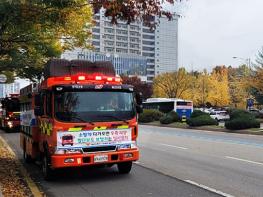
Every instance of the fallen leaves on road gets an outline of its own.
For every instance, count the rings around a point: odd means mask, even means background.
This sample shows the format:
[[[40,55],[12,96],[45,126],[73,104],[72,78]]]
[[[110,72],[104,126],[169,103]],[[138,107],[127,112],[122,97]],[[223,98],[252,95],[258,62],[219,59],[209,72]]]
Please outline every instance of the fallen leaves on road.
[[[20,171],[19,161],[18,161],[13,153],[10,149],[8,149],[7,145],[0,137],[0,183],[2,191],[4,197],[22,197],[33,196],[31,192],[23,178]]]

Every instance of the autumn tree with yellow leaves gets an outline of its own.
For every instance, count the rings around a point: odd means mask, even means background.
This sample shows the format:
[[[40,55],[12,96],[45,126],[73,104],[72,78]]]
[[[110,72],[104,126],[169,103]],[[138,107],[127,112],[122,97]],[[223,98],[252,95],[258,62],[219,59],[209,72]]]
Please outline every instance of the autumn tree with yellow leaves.
[[[176,98],[185,98],[187,94],[187,92],[191,90],[193,82],[193,78],[184,68],[180,68],[177,72],[168,73],[164,73],[157,76],[154,80],[154,96],[157,97]]]

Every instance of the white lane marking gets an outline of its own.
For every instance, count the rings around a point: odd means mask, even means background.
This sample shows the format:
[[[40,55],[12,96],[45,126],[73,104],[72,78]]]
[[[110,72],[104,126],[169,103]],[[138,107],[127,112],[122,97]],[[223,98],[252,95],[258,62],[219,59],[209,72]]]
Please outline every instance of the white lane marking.
[[[139,164],[141,163],[139,161],[136,161],[132,163]]]
[[[263,163],[258,162],[244,159],[234,157],[228,156],[224,156],[229,159],[241,161],[254,164],[261,165],[263,166]]]
[[[179,149],[187,150],[189,148],[178,146],[173,145],[165,144],[160,143],[159,145],[170,147],[176,148]]]
[[[233,195],[229,194],[223,192],[207,186],[200,184],[190,180],[185,180],[185,182],[186,182],[199,187],[212,192],[215,193],[216,193],[225,197],[234,197]]]

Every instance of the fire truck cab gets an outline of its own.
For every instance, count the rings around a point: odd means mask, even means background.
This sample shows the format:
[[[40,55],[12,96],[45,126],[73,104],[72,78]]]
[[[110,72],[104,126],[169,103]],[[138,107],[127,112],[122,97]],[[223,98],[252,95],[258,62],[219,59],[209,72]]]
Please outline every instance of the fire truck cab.
[[[8,132],[11,131],[19,131],[20,129],[20,109],[19,94],[10,94],[9,96],[1,100],[2,110],[1,116],[0,120],[1,120],[0,124],[3,129]]]
[[[116,164],[120,173],[129,173],[132,167],[132,162],[139,160],[139,151],[136,142],[138,134],[138,129],[137,114],[142,111],[142,102],[140,94],[134,92],[133,87],[129,85],[122,84],[121,79],[115,72],[113,65],[109,62],[92,62],[81,60],[69,60],[53,59],[48,62],[44,70],[44,79],[40,84],[36,84],[26,87],[21,90],[21,122],[20,145],[23,150],[25,161],[41,159],[44,178],[48,180],[52,178],[54,170],[58,168],[77,167],[91,165],[109,165]]]

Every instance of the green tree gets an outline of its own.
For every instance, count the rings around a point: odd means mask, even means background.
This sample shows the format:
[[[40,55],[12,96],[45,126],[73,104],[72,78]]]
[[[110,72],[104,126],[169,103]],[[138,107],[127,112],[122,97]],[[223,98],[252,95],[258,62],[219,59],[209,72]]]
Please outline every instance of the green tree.
[[[26,77],[32,80],[36,78],[41,71],[44,63],[51,57],[58,57],[63,50],[79,47],[87,48],[89,45],[87,38],[89,38],[92,21],[92,8],[87,4],[85,0],[69,0],[65,1],[55,0],[46,0],[42,1],[38,0],[29,1],[17,0],[12,1],[4,0],[0,3],[0,70],[3,71],[15,72],[15,74],[22,77]]]
[[[263,104],[263,69],[263,46],[262,48],[258,53],[257,60],[256,58],[257,65],[255,66],[255,70],[252,74],[250,79],[249,82],[251,88],[251,92],[252,94],[255,98],[259,104]]]
[[[28,78],[32,80],[36,79],[41,71],[45,62],[50,58],[57,57],[65,50],[77,47],[84,48],[90,48],[90,43],[89,38],[91,34],[91,28],[93,23],[92,19],[93,9],[96,14],[102,6],[105,10],[105,16],[111,18],[112,23],[117,23],[117,20],[123,20],[129,23],[138,20],[142,20],[145,24],[154,27],[156,24],[152,16],[157,16],[166,15],[170,20],[173,14],[163,11],[161,4],[165,2],[174,3],[174,0],[137,0],[133,1],[127,0],[102,0],[95,0],[91,1],[83,0],[32,0],[28,1],[22,0],[2,0],[0,4],[0,70],[12,72],[18,76]]]

